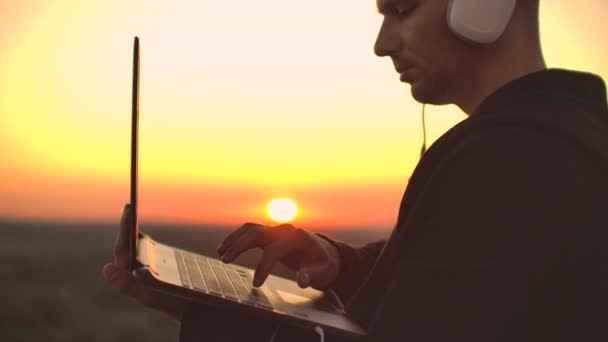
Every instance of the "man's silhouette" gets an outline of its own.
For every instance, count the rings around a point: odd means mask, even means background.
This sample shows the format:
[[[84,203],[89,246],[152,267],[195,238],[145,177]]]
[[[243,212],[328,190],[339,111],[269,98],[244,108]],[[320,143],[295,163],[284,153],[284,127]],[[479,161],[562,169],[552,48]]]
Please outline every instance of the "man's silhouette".
[[[559,70],[547,70],[541,50],[538,19],[538,0],[518,0],[503,32],[492,42],[476,42],[456,30],[448,16],[451,7],[461,5],[476,16],[492,15],[475,8],[475,3],[487,5],[507,0],[377,0],[378,8],[384,18],[375,47],[376,55],[390,57],[403,81],[411,85],[412,96],[419,102],[438,105],[455,103],[469,116],[435,142],[421,160],[410,179],[401,204],[398,221],[390,239],[359,248],[285,224],[273,229],[249,223],[228,236],[218,249],[223,261],[230,262],[247,249],[259,247],[265,250],[256,272],[255,285],[262,283],[276,262],[283,262],[298,271],[298,282],[302,287],[333,288],[348,305],[348,312],[369,329],[369,341],[608,341],[606,312],[608,219],[608,114],[605,83],[595,75]],[[238,318],[196,306],[140,288],[124,270],[124,229],[117,240],[116,262],[106,265],[103,271],[110,283],[144,304],[165,311],[182,321],[182,340],[268,341],[275,324],[252,317]],[[316,340],[308,332],[281,328],[276,340]],[[340,340],[330,335],[328,341]]]

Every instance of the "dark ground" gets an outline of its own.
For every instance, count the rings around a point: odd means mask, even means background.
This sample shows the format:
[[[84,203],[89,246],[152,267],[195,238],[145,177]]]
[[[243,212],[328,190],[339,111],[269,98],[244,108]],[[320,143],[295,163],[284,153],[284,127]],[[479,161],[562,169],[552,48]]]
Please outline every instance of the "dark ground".
[[[8,222],[0,222],[0,278],[3,282],[0,306],[0,341],[177,341],[179,325],[162,314],[140,306],[111,289],[102,279],[100,271],[103,264],[111,260],[115,226],[96,224],[63,224]],[[141,228],[157,240],[207,255],[215,256],[215,248],[225,235],[231,232],[229,228],[191,227],[169,228],[144,224]],[[389,231],[353,230],[323,231],[339,239],[358,244],[388,236]],[[236,262],[251,267],[260,251],[251,251],[239,258]],[[278,274],[289,275],[285,269],[278,269]]]

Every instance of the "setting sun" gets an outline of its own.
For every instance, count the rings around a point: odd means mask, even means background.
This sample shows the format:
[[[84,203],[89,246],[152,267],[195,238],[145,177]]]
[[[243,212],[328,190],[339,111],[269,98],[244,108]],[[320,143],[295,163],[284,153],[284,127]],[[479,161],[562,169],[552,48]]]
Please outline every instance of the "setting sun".
[[[297,204],[292,200],[288,198],[278,198],[271,201],[268,206],[268,212],[271,218],[279,223],[283,223],[291,221],[295,217],[297,213]]]

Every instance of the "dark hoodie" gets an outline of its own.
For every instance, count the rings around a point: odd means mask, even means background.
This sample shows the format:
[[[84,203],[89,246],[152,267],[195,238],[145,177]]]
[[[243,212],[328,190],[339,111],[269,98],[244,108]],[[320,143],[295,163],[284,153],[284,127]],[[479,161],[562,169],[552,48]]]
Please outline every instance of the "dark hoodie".
[[[414,171],[402,200],[397,225],[389,239],[358,248],[334,241],[341,254],[342,269],[334,289],[348,304],[348,313],[370,329],[370,341],[608,341],[607,295],[608,240],[608,114],[605,85],[598,76],[562,70],[543,70],[510,82],[485,100],[472,115],[442,136],[426,153]]]

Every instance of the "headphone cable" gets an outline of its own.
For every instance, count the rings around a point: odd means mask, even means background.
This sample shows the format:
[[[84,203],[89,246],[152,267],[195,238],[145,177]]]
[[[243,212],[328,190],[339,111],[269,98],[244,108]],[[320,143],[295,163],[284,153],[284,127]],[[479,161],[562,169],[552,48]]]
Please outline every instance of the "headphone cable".
[[[426,144],[426,131],[425,112],[425,108],[426,104],[424,102],[422,105],[422,125],[423,137],[423,141],[421,149],[420,158],[422,158],[427,149]]]

